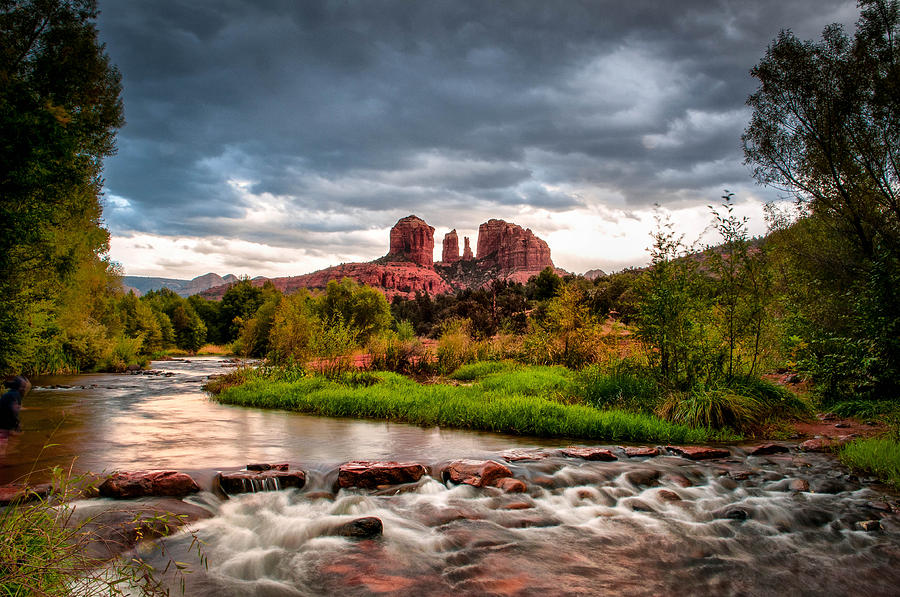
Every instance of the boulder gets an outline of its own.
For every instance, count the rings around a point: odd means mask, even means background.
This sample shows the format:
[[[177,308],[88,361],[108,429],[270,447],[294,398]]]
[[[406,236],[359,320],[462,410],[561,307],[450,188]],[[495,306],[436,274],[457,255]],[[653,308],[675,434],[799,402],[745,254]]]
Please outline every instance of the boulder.
[[[433,267],[434,229],[421,219],[413,215],[411,215],[399,220],[390,231],[390,246],[388,257],[405,259],[424,267]]]
[[[670,452],[692,460],[702,460],[709,459],[726,458],[731,455],[729,450],[720,448],[705,447],[699,446],[674,446],[670,445],[665,448]]]
[[[376,488],[382,486],[409,483],[417,481],[428,472],[423,465],[416,463],[404,463],[392,461],[351,461],[340,466],[337,483],[340,488],[356,487],[366,489]]]
[[[442,256],[441,261],[446,264],[454,263],[460,260],[459,241],[457,233],[455,229],[444,236],[442,247]]]
[[[510,477],[506,477],[498,480],[493,485],[507,493],[523,493],[527,490],[525,483],[521,480]]]
[[[458,460],[450,463],[443,471],[443,478],[448,479],[455,484],[467,484],[476,487],[482,487],[495,484],[498,480],[512,476],[510,469],[494,460],[483,461],[479,460]]]
[[[771,443],[767,443],[748,448],[747,453],[754,456],[766,455],[770,455],[778,453],[785,453],[789,452],[789,448],[779,444]]]
[[[179,497],[200,491],[198,484],[187,474],[175,471],[152,470],[150,471],[115,472],[100,485],[99,492],[101,496],[122,499],[152,496],[164,496]]]
[[[305,484],[306,479],[304,471],[298,470],[293,471],[277,469],[270,469],[259,471],[252,470],[229,472],[220,472],[215,476],[214,485],[227,494],[252,493],[263,491],[273,491],[291,488],[302,488]]]
[[[807,492],[811,489],[808,481],[804,479],[792,479],[788,484],[788,489],[792,491],[801,492]]]
[[[659,455],[659,450],[654,447],[624,447],[623,449],[626,456],[630,458],[637,457],[650,457]]]
[[[610,450],[602,448],[569,446],[561,451],[563,455],[574,458],[579,458],[594,461],[614,461],[619,459]]]
[[[382,535],[383,531],[383,523],[378,517],[362,517],[340,525],[333,530],[330,534],[349,538],[360,539],[367,539]]]
[[[854,436],[848,435],[844,435],[833,438],[827,437],[819,437],[807,440],[801,443],[798,447],[801,451],[814,452],[830,452],[852,440]]]
[[[673,491],[665,489],[658,490],[657,496],[662,500],[669,501],[681,501],[681,497]]]

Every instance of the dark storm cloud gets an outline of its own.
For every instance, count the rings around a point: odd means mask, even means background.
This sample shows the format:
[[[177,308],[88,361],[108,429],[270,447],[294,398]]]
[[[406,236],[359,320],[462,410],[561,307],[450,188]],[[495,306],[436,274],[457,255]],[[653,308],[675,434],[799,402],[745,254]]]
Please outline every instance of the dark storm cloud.
[[[131,231],[187,235],[233,235],[256,242],[291,245],[314,243],[316,233],[388,227],[397,216],[473,205],[487,213],[492,205],[564,210],[583,205],[585,199],[557,186],[596,186],[632,206],[690,198],[708,202],[707,190],[748,184],[738,140],[748,117],[742,103],[755,86],[748,72],[780,29],[791,28],[802,37],[816,37],[828,21],[854,22],[855,4],[834,0],[744,2],[739,0],[664,2],[409,2],[101,1],[100,29],[111,57],[123,73],[127,125],[119,135],[119,154],[106,162],[106,185],[113,198],[105,214],[113,233]],[[263,208],[266,200],[281,205],[270,221],[248,222],[244,217]]]

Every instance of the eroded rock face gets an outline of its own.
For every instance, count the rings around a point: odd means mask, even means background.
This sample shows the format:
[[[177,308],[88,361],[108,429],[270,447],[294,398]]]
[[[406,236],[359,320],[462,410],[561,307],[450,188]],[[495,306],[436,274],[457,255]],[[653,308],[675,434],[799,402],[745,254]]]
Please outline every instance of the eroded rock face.
[[[496,461],[464,460],[450,462],[443,474],[452,482],[458,484],[467,484],[477,487],[482,487],[493,485],[501,479],[513,476],[510,469]]]
[[[431,267],[433,263],[434,235],[434,228],[430,226],[423,220],[413,215],[411,215],[399,220],[391,230],[390,235],[390,248],[388,256],[404,258],[423,267]]]
[[[179,497],[200,491],[200,486],[188,475],[182,472],[154,470],[154,471],[115,472],[99,486],[100,496],[123,499],[152,496],[164,496]]]
[[[390,249],[387,255],[371,262],[342,264],[300,276],[253,279],[252,284],[259,287],[269,281],[283,293],[291,293],[303,288],[314,290],[324,289],[329,281],[347,278],[380,290],[390,302],[396,297],[411,299],[418,293],[436,295],[485,286],[496,280],[524,283],[547,267],[553,267],[548,244],[535,236],[531,231],[501,220],[491,219],[479,228],[478,256],[473,255],[468,236],[464,238],[464,249],[460,258],[458,234],[454,230],[443,239],[442,262],[433,263],[434,229],[421,219],[411,215],[398,221],[390,233]],[[227,283],[202,292],[202,296],[219,301],[228,288]],[[555,270],[561,275],[567,273],[562,270]]]
[[[491,219],[479,227],[479,232],[476,258],[486,264],[494,263],[503,271],[525,270],[538,272],[547,267],[554,267],[550,255],[550,249],[546,242],[534,235],[530,229],[524,229],[520,226],[496,219]]]
[[[469,237],[464,237],[464,248],[462,258],[465,261],[472,261],[474,258],[473,252],[470,245],[470,241]]]
[[[447,263],[454,263],[460,260],[459,245],[459,241],[457,233],[454,228],[450,233],[446,234],[443,240],[442,253],[442,262]]]
[[[383,486],[393,485],[416,482],[427,472],[424,466],[418,463],[404,463],[392,461],[351,461],[340,466],[337,483],[340,488],[356,487],[366,489],[371,489]]]

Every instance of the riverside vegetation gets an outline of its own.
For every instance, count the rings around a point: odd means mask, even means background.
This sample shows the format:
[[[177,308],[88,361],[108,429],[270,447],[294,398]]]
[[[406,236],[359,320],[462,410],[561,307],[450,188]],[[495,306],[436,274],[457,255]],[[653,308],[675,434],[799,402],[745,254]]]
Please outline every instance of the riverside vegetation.
[[[218,400],[345,416],[365,416],[520,433],[640,441],[709,441],[780,432],[786,419],[805,416],[815,407],[888,421],[896,430],[900,387],[900,63],[900,4],[895,0],[861,0],[861,18],[852,37],[836,25],[827,27],[820,42],[801,41],[788,31],[778,35],[752,73],[761,85],[748,101],[753,116],[743,136],[744,154],[758,182],[782,188],[796,199],[796,209],[769,209],[769,233],[763,238],[749,239],[745,220],[735,216],[730,193],[712,215],[720,243],[713,247],[691,247],[663,217],[653,238],[650,266],[589,280],[543,272],[524,285],[497,281],[488,287],[451,295],[388,302],[376,291],[348,280],[331,282],[323,293],[283,295],[270,285],[259,289],[244,279],[229,289],[220,303],[159,290],[139,298],[121,291],[117,266],[107,259],[108,233],[101,225],[102,159],[115,151],[115,132],[123,123],[120,76],[97,39],[95,1],[6,3],[0,16],[0,128],[7,143],[0,145],[0,198],[0,373],[121,370],[173,348],[194,354],[208,341],[242,355],[266,358],[266,366],[213,381]],[[60,529],[56,512],[43,505],[4,510],[4,553],[48,553],[59,569],[35,568],[13,587],[60,587],[60,571],[80,570],[51,529]],[[861,440],[842,448],[844,462],[897,484],[899,443],[896,431],[884,437]],[[800,397],[766,380],[773,371],[798,376],[809,384],[809,394]]]

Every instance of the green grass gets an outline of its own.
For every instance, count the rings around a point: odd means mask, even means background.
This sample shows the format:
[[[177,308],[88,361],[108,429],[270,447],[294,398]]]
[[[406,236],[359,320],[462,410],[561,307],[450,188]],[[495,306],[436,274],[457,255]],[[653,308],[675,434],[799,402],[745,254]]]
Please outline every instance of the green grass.
[[[900,490],[900,441],[892,437],[879,437],[877,438],[858,439],[843,447],[839,454],[840,460],[846,465],[852,469],[870,474]]]
[[[446,377],[460,381],[473,381],[495,373],[510,371],[520,368],[520,365],[512,361],[479,361],[474,363],[463,365]]]
[[[617,408],[633,412],[652,412],[661,399],[661,388],[646,370],[633,369],[625,362],[621,361],[605,367],[593,365],[579,372],[575,380],[576,394],[588,404],[597,408]]]
[[[486,375],[473,386],[423,385],[396,374],[385,372],[376,374],[381,381],[373,385],[350,385],[318,376],[310,376],[290,382],[254,378],[243,385],[226,388],[215,399],[223,403],[266,408],[277,408],[324,416],[365,418],[398,421],[427,426],[440,426],[543,437],[565,437],[605,441],[686,442],[728,441],[738,439],[734,434],[694,428],[666,422],[654,416],[613,410],[601,411],[588,406],[564,404],[553,398],[553,394],[571,383],[572,373],[561,367],[530,367]]]

